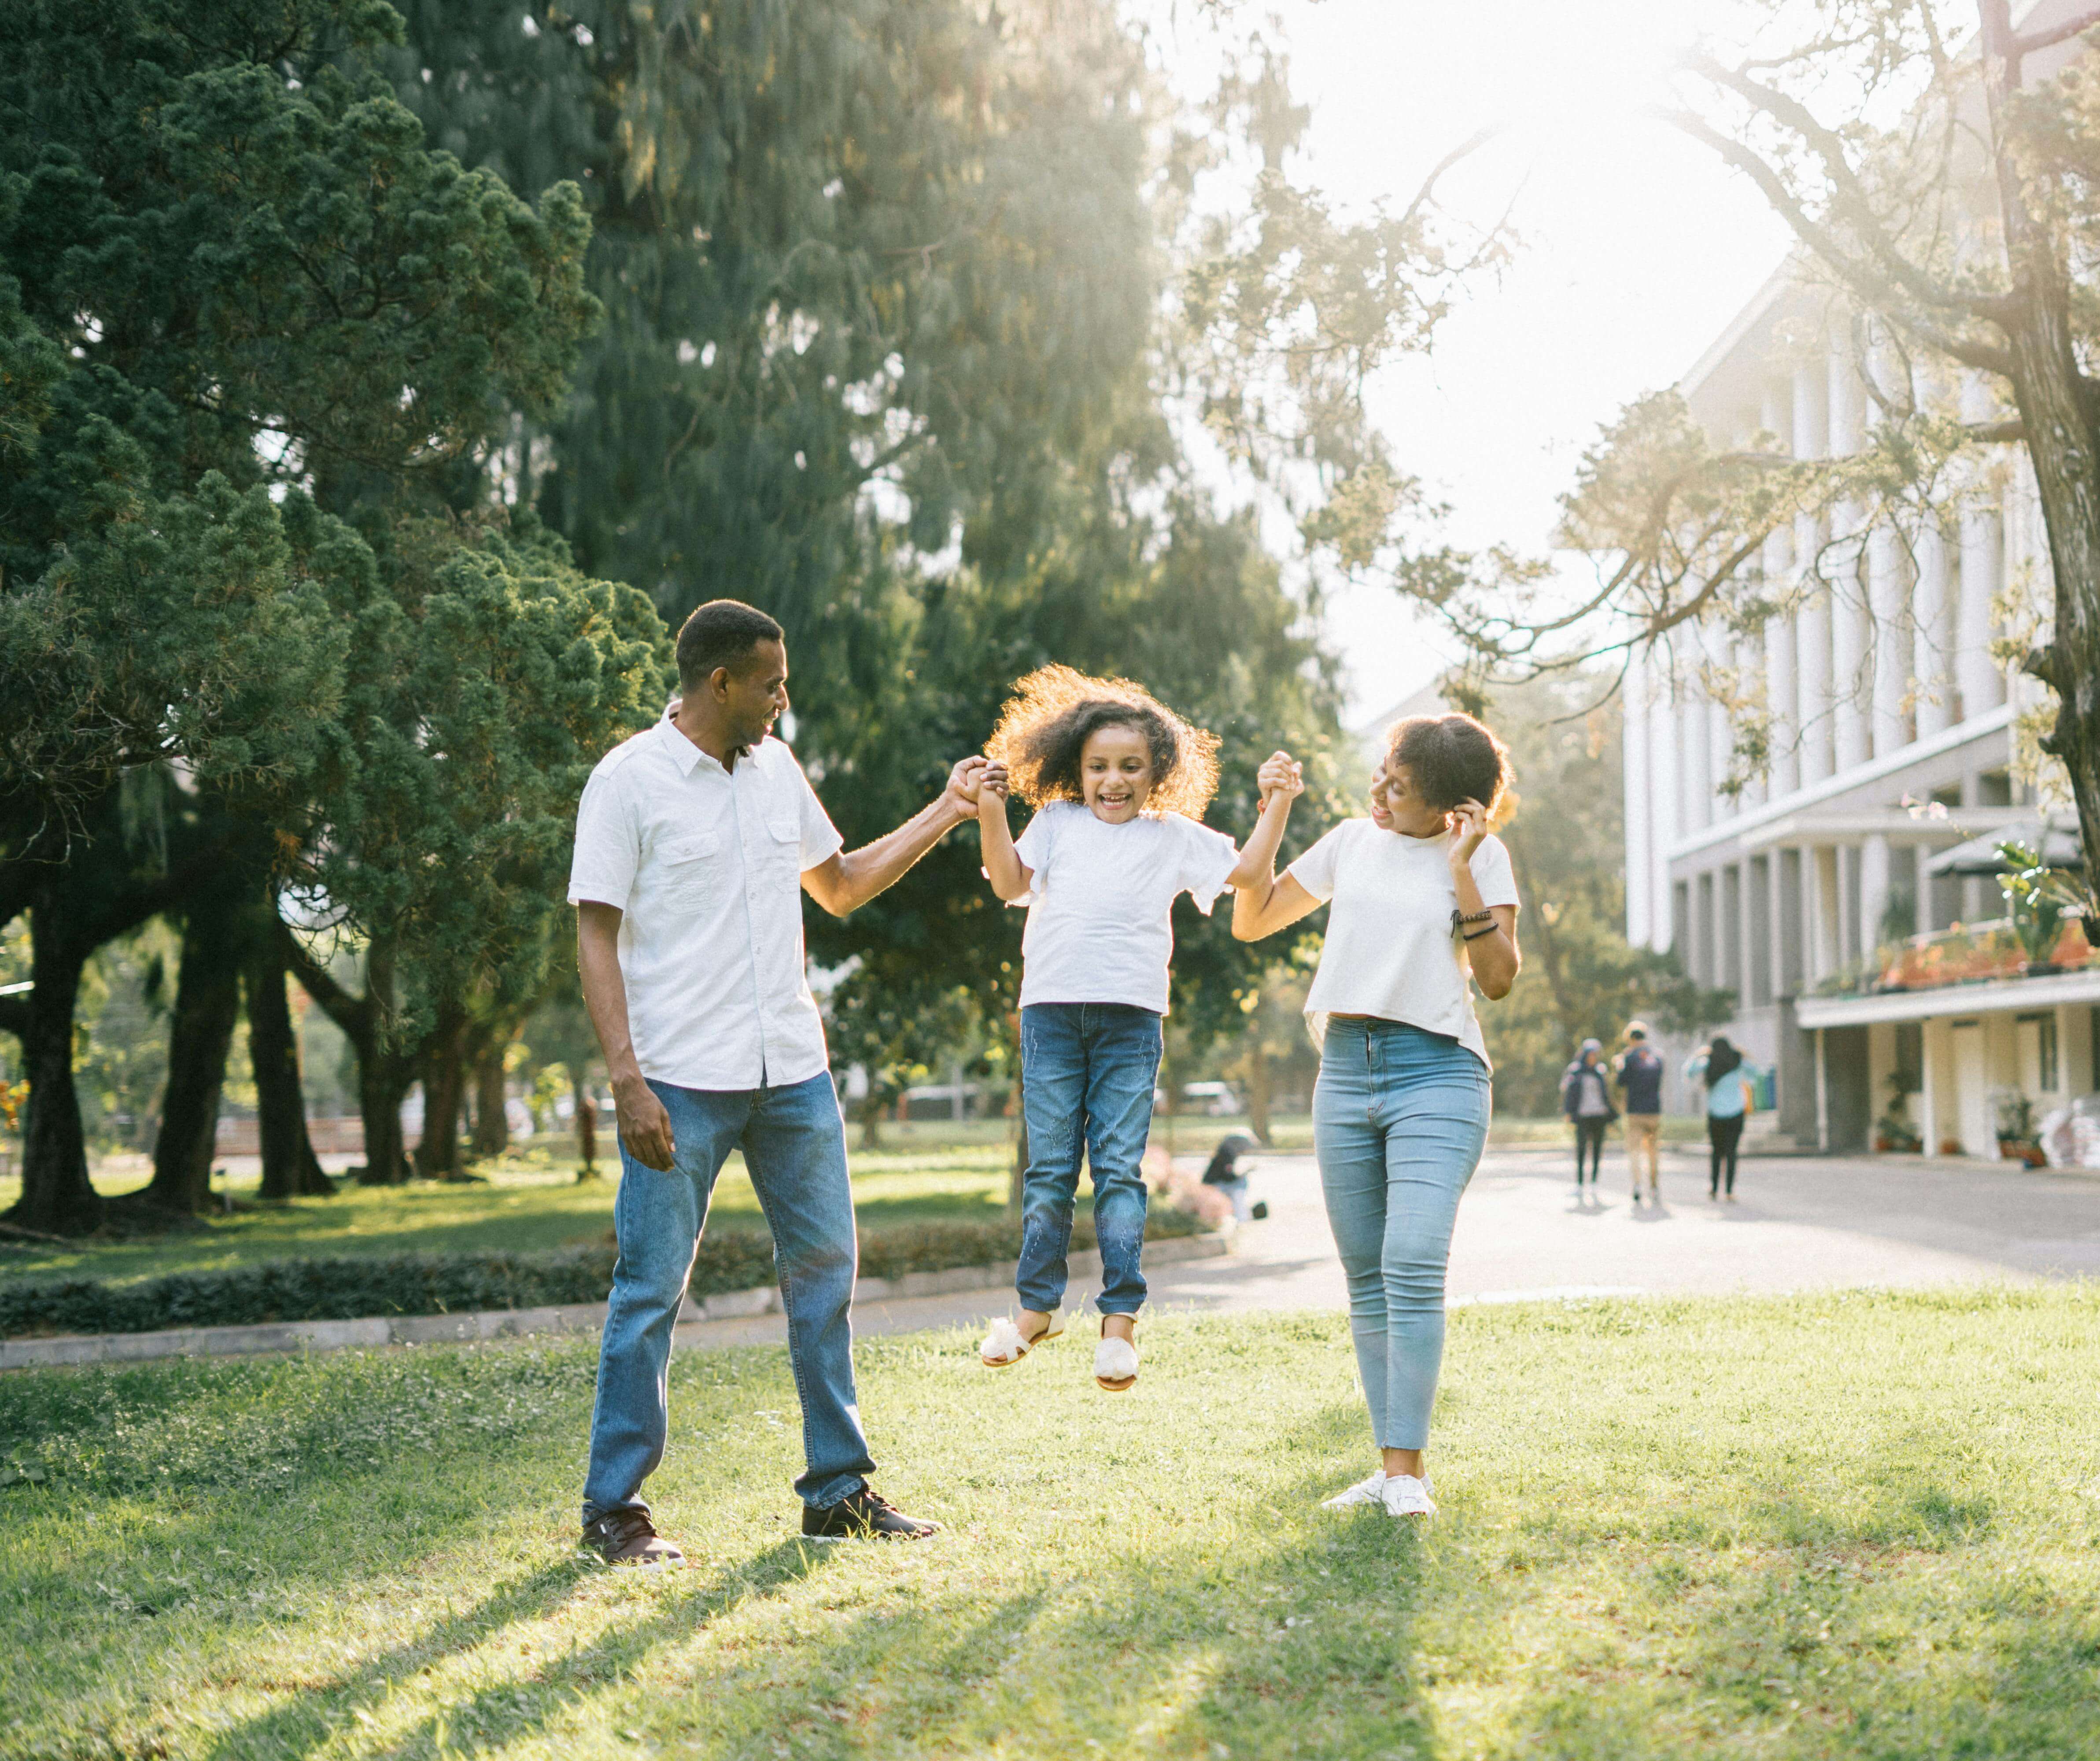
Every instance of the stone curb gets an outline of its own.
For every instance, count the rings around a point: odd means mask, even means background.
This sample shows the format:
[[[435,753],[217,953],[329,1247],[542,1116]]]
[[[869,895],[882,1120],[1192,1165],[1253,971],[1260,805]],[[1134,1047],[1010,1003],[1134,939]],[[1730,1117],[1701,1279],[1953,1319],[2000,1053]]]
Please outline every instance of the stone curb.
[[[128,1363],[185,1356],[240,1355],[463,1341],[599,1331],[604,1323],[606,1304],[593,1303],[426,1316],[376,1317],[0,1341],[0,1371],[104,1363]],[[862,1277],[855,1284],[855,1303],[986,1290],[1012,1285],[1014,1261],[905,1275],[894,1279]],[[780,1311],[778,1289],[770,1285],[685,1301],[677,1325],[760,1316]],[[1232,1250],[1228,1236],[1207,1235],[1163,1239],[1146,1244],[1146,1260],[1154,1265],[1224,1255]],[[1100,1275],[1100,1254],[1091,1251],[1070,1256],[1070,1273],[1076,1282]]]

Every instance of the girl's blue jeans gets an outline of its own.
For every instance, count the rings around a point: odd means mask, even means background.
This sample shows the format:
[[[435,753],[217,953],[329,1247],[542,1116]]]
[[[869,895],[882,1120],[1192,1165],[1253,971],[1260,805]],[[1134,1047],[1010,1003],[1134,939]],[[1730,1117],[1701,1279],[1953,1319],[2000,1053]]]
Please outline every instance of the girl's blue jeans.
[[[1445,1275],[1457,1206],[1482,1153],[1489,1116],[1489,1076],[1480,1059],[1455,1040],[1395,1021],[1334,1016],[1328,1024],[1313,1103],[1314,1142],[1328,1213],[1348,1282],[1354,1343],[1376,1443],[1382,1448],[1425,1448],[1444,1345]]]
[[[1023,1194],[1023,1238],[1016,1289],[1023,1308],[1054,1314],[1063,1301],[1081,1155],[1084,1150],[1093,1184],[1093,1217],[1103,1266],[1103,1288],[1096,1305],[1102,1314],[1136,1314],[1147,1294],[1140,1264],[1148,1200],[1141,1170],[1162,1045],[1162,1018],[1153,1011],[1129,1005],[1054,1003],[1028,1006],[1021,1010],[1022,1101],[1030,1156]]]
[[[670,1170],[649,1169],[621,1146],[622,1175],[614,1207],[618,1253],[602,1347],[583,1504],[584,1522],[618,1508],[647,1512],[640,1489],[664,1456],[668,1429],[667,1377],[672,1332],[690,1273],[717,1176],[731,1150],[739,1148],[773,1238],[776,1271],[788,1327],[789,1362],[801,1409],[806,1469],[795,1486],[805,1504],[826,1508],[855,1493],[874,1468],[856,1404],[849,1313],[857,1267],[857,1243],[843,1128],[832,1081],[827,1072],[793,1085],[738,1091],[698,1090],[649,1081],[669,1114],[676,1146]]]

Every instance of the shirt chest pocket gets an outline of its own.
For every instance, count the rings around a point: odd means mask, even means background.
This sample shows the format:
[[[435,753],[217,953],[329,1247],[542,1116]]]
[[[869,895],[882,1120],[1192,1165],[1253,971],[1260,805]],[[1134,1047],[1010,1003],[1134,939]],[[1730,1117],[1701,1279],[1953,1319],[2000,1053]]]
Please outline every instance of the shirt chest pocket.
[[[765,865],[769,874],[796,874],[800,873],[801,829],[798,820],[788,818],[765,821],[757,841],[759,860]]]
[[[670,903],[684,909],[700,905],[722,891],[725,846],[719,833],[685,833],[666,839],[657,849],[656,863],[662,895]]]

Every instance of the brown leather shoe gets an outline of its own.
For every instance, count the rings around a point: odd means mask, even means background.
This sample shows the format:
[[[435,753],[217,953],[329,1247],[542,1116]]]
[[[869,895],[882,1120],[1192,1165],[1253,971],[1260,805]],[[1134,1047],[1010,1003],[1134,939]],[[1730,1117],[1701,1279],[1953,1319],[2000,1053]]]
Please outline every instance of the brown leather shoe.
[[[684,1565],[686,1557],[679,1548],[659,1535],[647,1512],[620,1508],[600,1516],[583,1525],[582,1544],[598,1552],[607,1564],[648,1566],[673,1566]]]

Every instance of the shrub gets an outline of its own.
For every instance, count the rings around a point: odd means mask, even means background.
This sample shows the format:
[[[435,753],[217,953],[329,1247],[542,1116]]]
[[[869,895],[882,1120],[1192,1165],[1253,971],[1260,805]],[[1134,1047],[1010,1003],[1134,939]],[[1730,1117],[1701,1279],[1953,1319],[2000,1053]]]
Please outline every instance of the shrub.
[[[0,1286],[0,1338],[64,1333],[135,1332],[179,1327],[515,1309],[602,1301],[610,1289],[615,1252],[609,1244],[545,1252],[430,1253],[285,1260],[112,1284],[86,1279],[48,1279]],[[1001,1222],[929,1224],[872,1232],[861,1240],[862,1275],[883,1278],[1015,1259],[1019,1253],[1019,1225]],[[763,1234],[725,1230],[703,1240],[693,1270],[690,1291],[696,1297],[768,1284],[774,1278],[770,1242]],[[1149,1236],[1193,1234],[1198,1225],[1187,1214],[1160,1207],[1148,1221]],[[1083,1221],[1074,1229],[1074,1249],[1093,1245],[1091,1227]]]

